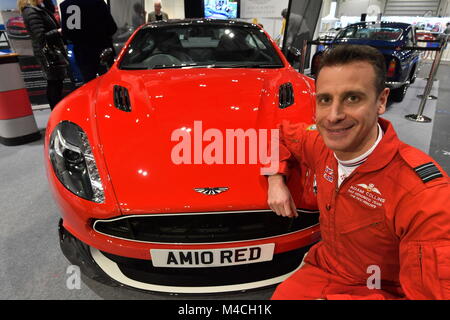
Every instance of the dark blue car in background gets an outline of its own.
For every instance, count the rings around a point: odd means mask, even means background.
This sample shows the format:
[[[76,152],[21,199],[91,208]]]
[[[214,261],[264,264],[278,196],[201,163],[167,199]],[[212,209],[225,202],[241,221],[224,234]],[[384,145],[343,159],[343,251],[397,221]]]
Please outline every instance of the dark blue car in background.
[[[406,47],[417,47],[414,27],[408,23],[385,22],[361,22],[352,24],[341,30],[330,43],[331,46],[344,43],[351,44],[369,45],[379,49],[385,58],[387,70],[387,80],[386,84],[391,90],[390,99],[395,102],[401,102],[405,96],[408,86],[415,81],[418,68],[420,53],[416,50],[402,49]],[[319,50],[313,57],[311,65],[311,73],[315,75],[320,62],[320,58],[325,50]]]

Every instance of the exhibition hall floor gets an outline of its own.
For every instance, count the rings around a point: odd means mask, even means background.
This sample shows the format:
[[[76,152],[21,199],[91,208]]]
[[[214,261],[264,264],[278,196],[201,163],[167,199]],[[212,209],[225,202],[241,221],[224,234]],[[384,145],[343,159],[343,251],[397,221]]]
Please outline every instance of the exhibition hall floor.
[[[113,288],[98,283],[83,276],[80,288],[68,289],[67,282],[70,275],[66,272],[70,264],[63,255],[59,247],[58,230],[59,213],[48,187],[43,160],[43,139],[36,142],[14,147],[0,146],[0,235],[0,299],[185,299],[269,299],[275,288],[267,288],[255,291],[216,295],[186,296],[140,292],[123,288]],[[431,123],[414,123],[403,118],[407,114],[417,114],[420,100],[416,96],[423,92],[431,63],[424,63],[421,69],[418,80],[407,90],[407,95],[402,103],[392,103],[384,117],[392,121],[400,139],[428,153],[439,162],[446,172],[450,174],[450,64],[442,62],[431,94],[438,96],[438,100],[428,101],[423,114],[433,119]],[[47,120],[50,113],[49,109],[34,110],[39,129],[44,132]]]

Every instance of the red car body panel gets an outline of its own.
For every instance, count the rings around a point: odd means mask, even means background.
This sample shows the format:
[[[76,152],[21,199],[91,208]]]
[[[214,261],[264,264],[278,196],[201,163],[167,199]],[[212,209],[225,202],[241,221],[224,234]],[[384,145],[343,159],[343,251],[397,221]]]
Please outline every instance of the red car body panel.
[[[277,46],[273,43],[285,66],[281,69],[213,69],[207,68],[152,70],[120,70],[118,66],[128,46],[129,41],[107,74],[88,83],[68,96],[53,110],[47,126],[45,141],[45,160],[50,187],[61,212],[65,228],[81,241],[97,249],[120,256],[151,260],[150,249],[211,249],[250,246],[265,243],[275,243],[275,254],[309,245],[319,240],[320,236],[318,225],[293,233],[268,239],[209,244],[167,244],[138,242],[115,238],[96,232],[92,227],[93,220],[114,218],[123,215],[146,215],[166,213],[229,211],[267,209],[267,186],[265,178],[260,175],[260,164],[205,164],[175,165],[171,160],[171,150],[178,143],[171,140],[171,132],[182,127],[193,128],[194,121],[202,121],[204,131],[213,127],[225,133],[225,129],[271,128],[282,119],[314,123],[314,82],[309,78],[296,72],[288,63]],[[82,128],[88,137],[104,188],[105,202],[99,204],[77,197],[63,186],[54,173],[49,157],[49,138],[55,127],[61,120],[70,120]],[[301,179],[305,179],[305,172],[298,172],[290,184],[297,206],[315,210],[315,204],[307,199],[311,195],[300,186]],[[114,108],[113,85],[119,85],[129,89],[132,111],[127,113]],[[278,89],[280,85],[291,81],[295,94],[295,103],[286,109],[278,108]],[[228,186],[230,191],[211,197],[195,192],[193,188]]]
[[[306,87],[301,78],[294,79],[277,70],[239,69],[218,70],[208,69],[203,70],[191,69],[192,70],[132,71],[111,72],[100,80],[102,89],[98,93],[96,117],[103,153],[121,210],[127,214],[170,212],[201,211],[209,211],[215,208],[229,208],[229,210],[245,210],[265,207],[266,195],[258,165],[240,165],[224,164],[220,165],[174,164],[171,158],[171,150],[178,142],[171,142],[171,135],[174,130],[185,127],[191,129],[191,135],[199,134],[211,128],[219,129],[225,137],[227,129],[246,129],[261,128],[262,118],[269,116],[278,95],[278,87],[286,81],[291,81],[297,84],[296,92],[302,92]],[[133,112],[124,113],[113,106],[112,88],[116,83],[129,89]],[[229,186],[234,186],[227,192],[219,195],[205,203],[205,195],[194,192],[194,188],[213,186]],[[297,106],[300,116],[302,108],[306,112],[312,109],[309,103]],[[202,120],[202,132],[194,129],[194,121]],[[252,197],[242,197],[248,190],[252,190]],[[302,94],[297,94],[298,99],[303,102],[308,99],[302,99]],[[154,190],[167,190],[162,193],[155,193]],[[236,176],[241,181],[235,185]],[[205,142],[201,151],[209,144]],[[190,157],[193,164],[194,155]]]

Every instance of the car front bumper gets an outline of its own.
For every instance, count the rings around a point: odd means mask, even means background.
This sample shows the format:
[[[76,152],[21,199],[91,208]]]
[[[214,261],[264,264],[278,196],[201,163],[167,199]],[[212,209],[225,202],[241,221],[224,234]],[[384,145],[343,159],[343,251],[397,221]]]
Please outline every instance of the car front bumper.
[[[61,250],[68,260],[74,265],[79,266],[83,274],[95,280],[108,285],[117,286],[122,286],[134,289],[155,292],[186,294],[205,294],[244,291],[273,286],[283,281],[298,269],[305,254],[314,243],[314,242],[294,250],[275,254],[272,260],[258,263],[222,267],[184,268],[174,268],[154,267],[151,260],[131,258],[108,253],[89,246],[78,239],[64,228],[62,218],[59,224],[59,234]]]

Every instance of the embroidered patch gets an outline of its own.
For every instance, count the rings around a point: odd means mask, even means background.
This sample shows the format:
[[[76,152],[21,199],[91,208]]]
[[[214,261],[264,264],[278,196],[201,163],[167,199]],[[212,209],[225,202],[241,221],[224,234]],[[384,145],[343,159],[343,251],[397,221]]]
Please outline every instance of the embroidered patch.
[[[325,171],[323,175],[324,178],[328,181],[332,183],[334,180],[334,170],[330,168],[327,166],[326,165]]]
[[[350,187],[347,191],[350,196],[351,197],[369,207],[374,209],[382,207],[386,201],[382,196],[381,191],[372,183],[367,184],[357,184],[356,186],[352,185]]]
[[[442,173],[439,170],[432,162],[431,162],[424,164],[415,168],[414,169],[417,174],[421,179],[424,183],[431,181],[434,179],[438,178],[443,177]]]
[[[317,130],[317,126],[314,124],[309,126],[305,129],[308,131],[310,131]]]

